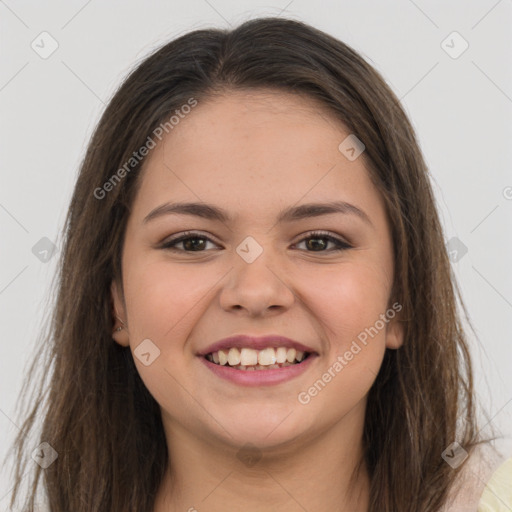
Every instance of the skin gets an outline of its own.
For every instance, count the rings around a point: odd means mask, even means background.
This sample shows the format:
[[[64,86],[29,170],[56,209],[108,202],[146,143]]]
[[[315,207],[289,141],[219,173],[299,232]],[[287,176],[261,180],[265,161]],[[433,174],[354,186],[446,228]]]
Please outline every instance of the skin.
[[[198,104],[148,155],[127,227],[122,259],[124,296],[117,281],[111,282],[115,311],[126,327],[112,335],[117,343],[133,350],[146,338],[160,349],[160,355],[147,367],[134,355],[138,373],[161,408],[171,464],[156,499],[154,511],[269,511],[368,510],[369,480],[364,463],[354,482],[348,482],[362,453],[362,435],[367,394],[377,375],[386,348],[398,349],[404,340],[398,314],[306,405],[299,403],[298,394],[309,389],[365,329],[373,325],[391,305],[394,262],[390,227],[381,195],[371,181],[362,156],[350,162],[337,148],[350,132],[312,100],[290,94],[263,91],[233,92]],[[319,354],[309,369],[298,377],[278,385],[248,388],[220,379],[204,366],[196,352],[224,337],[244,333],[255,335],[281,334],[311,347]],[[276,225],[277,214],[287,206],[345,200],[366,212],[371,224],[352,214],[335,213]],[[228,223],[184,215],[168,214],[143,223],[145,216],[163,203],[180,201],[209,202],[227,210],[236,219]],[[177,253],[158,244],[191,229],[212,240],[194,253],[192,243],[177,243]],[[249,235],[263,248],[263,253],[250,264],[240,257],[235,248]],[[312,245],[326,240],[309,232],[322,229],[353,246],[334,253],[335,243],[316,250]],[[256,446],[261,459],[252,466],[241,461],[236,454],[248,442]]]

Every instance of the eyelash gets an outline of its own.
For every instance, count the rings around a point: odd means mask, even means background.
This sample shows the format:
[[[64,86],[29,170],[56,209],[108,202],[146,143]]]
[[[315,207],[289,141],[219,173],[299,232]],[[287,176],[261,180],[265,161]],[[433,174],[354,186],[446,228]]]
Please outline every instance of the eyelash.
[[[352,246],[340,239],[331,235],[327,232],[319,231],[309,232],[306,237],[302,238],[297,244],[309,239],[322,238],[327,240],[336,244],[336,248],[330,250],[318,251],[305,251],[315,253],[315,252],[326,253],[337,252],[353,248]],[[190,253],[188,254],[195,253],[206,252],[206,250],[200,251],[187,251],[183,249],[177,249],[175,246],[180,243],[192,239],[203,239],[215,243],[208,237],[197,232],[190,231],[184,233],[176,239],[172,239],[162,244],[160,248],[172,251]]]

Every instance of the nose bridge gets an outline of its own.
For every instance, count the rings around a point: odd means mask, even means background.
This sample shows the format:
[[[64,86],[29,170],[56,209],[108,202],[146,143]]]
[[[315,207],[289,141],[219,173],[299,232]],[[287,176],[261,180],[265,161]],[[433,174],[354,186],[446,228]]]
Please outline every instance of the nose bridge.
[[[255,289],[263,289],[269,287],[276,278],[269,267],[274,267],[277,263],[278,259],[275,254],[275,250],[270,241],[270,237],[260,234],[256,235],[260,241],[259,243],[255,236],[249,235],[242,240],[235,250],[237,256],[234,262],[235,269],[233,278],[235,281],[248,284]]]
[[[272,306],[289,306],[293,301],[293,293],[281,274],[279,262],[281,258],[276,254],[268,238],[260,234],[259,238],[262,243],[258,242],[255,236],[246,236],[235,250],[233,265],[233,269],[221,295],[222,306],[228,309],[241,307],[253,311],[266,309]]]

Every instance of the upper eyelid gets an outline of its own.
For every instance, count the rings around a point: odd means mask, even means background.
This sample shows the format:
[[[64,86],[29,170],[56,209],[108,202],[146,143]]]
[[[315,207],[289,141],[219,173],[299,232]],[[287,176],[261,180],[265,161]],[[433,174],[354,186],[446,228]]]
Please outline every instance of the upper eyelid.
[[[193,238],[195,237],[200,238],[205,238],[213,242],[217,243],[212,235],[203,233],[199,231],[185,231],[174,235],[171,237],[167,237],[161,242],[164,244],[171,242],[182,241],[182,239]]]

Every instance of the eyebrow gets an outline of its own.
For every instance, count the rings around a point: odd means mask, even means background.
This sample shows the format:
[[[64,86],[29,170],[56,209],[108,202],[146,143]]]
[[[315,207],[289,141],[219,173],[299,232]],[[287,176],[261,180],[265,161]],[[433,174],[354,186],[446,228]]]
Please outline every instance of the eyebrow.
[[[335,201],[326,203],[311,203],[290,207],[280,212],[277,218],[277,223],[287,223],[313,217],[317,217],[330,214],[350,214],[358,217],[371,226],[373,225],[368,216],[364,211],[352,204],[342,201]],[[156,218],[166,215],[174,214],[195,216],[206,219],[219,221],[223,223],[227,223],[233,220],[230,214],[225,210],[217,206],[206,203],[189,202],[187,203],[165,203],[151,211],[143,220],[144,224]]]

